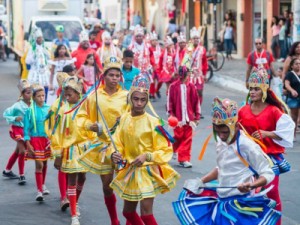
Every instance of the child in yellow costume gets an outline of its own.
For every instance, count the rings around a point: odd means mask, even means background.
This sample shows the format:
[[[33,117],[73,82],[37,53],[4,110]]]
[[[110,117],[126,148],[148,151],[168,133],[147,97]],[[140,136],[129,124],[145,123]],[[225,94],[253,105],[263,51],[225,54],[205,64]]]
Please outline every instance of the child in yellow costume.
[[[122,88],[119,84],[122,78],[121,70],[122,64],[121,59],[114,57],[108,57],[104,63],[104,73],[102,77],[104,84],[96,85],[97,97],[95,91],[90,94],[82,104],[76,116],[77,125],[84,136],[87,131],[94,131],[95,133],[99,133],[98,126],[98,122],[103,122],[99,112],[97,109],[97,104],[102,112],[109,129],[113,134],[113,132],[118,124],[118,121],[122,114],[126,111],[127,105],[127,96],[128,92],[122,89]],[[96,174],[100,174],[103,187],[104,199],[111,221],[111,225],[119,225],[119,221],[116,208],[116,198],[112,190],[109,185],[113,179],[114,170],[110,157],[106,157],[106,152],[107,148],[110,143],[110,140],[107,135],[102,135],[93,139],[86,138],[92,142],[91,148],[79,159],[79,163],[89,171]],[[98,100],[96,103],[96,96]]]
[[[65,102],[64,94],[62,92],[61,94],[55,101],[51,106],[47,116],[47,118],[45,122],[45,131],[47,135],[51,142],[50,146],[52,154],[53,155],[55,155],[60,154],[61,150],[60,142],[59,138],[61,138],[61,135],[54,135],[55,133],[56,128],[58,124],[56,122],[59,117],[58,116],[58,112]],[[60,193],[60,202],[61,200],[60,206],[62,211],[65,211],[69,205],[69,201],[67,197],[67,178],[66,173],[65,173],[60,170],[58,172],[58,181]],[[64,82],[69,76],[67,73],[59,72],[58,71],[57,77],[57,81],[60,88]]]
[[[111,151],[115,151],[110,155],[115,164],[123,164],[124,168],[120,170],[110,185],[124,201],[123,215],[131,224],[138,225],[158,225],[153,215],[153,207],[154,199],[157,194],[170,191],[176,184],[179,174],[167,163],[171,160],[173,152],[171,142],[171,137],[161,125],[161,121],[145,112],[145,108],[149,100],[149,91],[150,83],[146,76],[138,75],[133,81],[128,98],[131,105],[131,112],[125,114],[121,117],[120,124],[117,128],[113,138],[115,142],[116,150],[111,147],[107,154],[109,155]],[[141,218],[136,212],[137,205],[140,202],[141,209]]]
[[[73,114],[72,113],[64,114],[71,109],[80,99],[83,87],[82,82],[79,81],[77,77],[70,77],[65,80],[63,86],[63,90],[66,102],[63,105],[59,110],[56,122],[59,126],[55,126],[54,136],[60,136],[56,139],[59,141],[60,151],[53,152],[55,157],[56,157],[54,166],[58,169],[67,174],[68,174],[68,187],[67,191],[70,204],[70,208],[72,219],[71,225],[80,225],[77,213],[76,206],[84,184],[85,180],[85,174],[86,170],[79,164],[77,160],[83,152],[85,144],[86,139],[81,135],[75,122],[72,118]]]

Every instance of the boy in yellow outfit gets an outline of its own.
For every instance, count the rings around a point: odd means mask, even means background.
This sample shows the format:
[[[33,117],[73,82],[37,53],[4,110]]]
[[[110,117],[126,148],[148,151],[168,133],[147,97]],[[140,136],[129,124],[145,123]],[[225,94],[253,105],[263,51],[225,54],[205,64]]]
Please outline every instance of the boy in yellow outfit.
[[[104,71],[102,77],[104,83],[102,83],[96,87],[98,103],[96,100],[96,92],[92,92],[82,104],[76,116],[77,125],[84,136],[87,131],[92,131],[99,134],[98,123],[102,121],[99,111],[97,108],[98,105],[101,110],[109,128],[112,133],[115,129],[121,116],[127,109],[127,91],[123,90],[119,84],[122,78],[121,67],[122,69],[122,63],[120,59],[116,57],[108,57],[104,63]],[[94,139],[89,139],[92,143],[91,148],[79,159],[79,163],[90,172],[100,175],[103,186],[104,199],[111,221],[111,225],[119,225],[119,221],[116,208],[116,198],[112,190],[109,185],[113,179],[114,172],[112,163],[110,158],[106,157],[106,150],[111,141],[106,134],[99,137],[95,137]]]

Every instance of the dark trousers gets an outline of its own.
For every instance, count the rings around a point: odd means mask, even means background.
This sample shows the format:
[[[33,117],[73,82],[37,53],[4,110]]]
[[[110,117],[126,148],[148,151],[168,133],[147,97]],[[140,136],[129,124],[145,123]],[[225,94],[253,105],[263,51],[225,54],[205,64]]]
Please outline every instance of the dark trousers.
[[[285,60],[286,56],[286,44],[285,40],[279,40],[280,52],[280,58],[284,58]]]
[[[231,55],[232,49],[232,39],[224,39],[225,49],[226,53],[226,57],[229,57],[227,56]]]

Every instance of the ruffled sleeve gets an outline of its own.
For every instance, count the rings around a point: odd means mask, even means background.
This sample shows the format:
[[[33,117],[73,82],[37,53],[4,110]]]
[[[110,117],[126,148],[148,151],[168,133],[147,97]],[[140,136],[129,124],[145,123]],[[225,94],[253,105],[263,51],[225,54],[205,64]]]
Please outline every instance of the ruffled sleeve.
[[[295,124],[289,115],[285,114],[282,114],[282,115],[278,120],[276,124],[276,130],[274,131],[273,132],[278,136],[282,139],[281,140],[277,140],[273,139],[274,142],[282,147],[291,148],[293,147],[293,143],[294,133]]]

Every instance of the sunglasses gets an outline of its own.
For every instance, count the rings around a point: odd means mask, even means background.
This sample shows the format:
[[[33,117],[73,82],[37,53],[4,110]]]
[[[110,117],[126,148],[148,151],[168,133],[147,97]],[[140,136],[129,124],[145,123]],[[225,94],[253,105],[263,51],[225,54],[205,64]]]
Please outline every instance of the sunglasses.
[[[263,43],[255,43],[255,45],[261,45]]]

